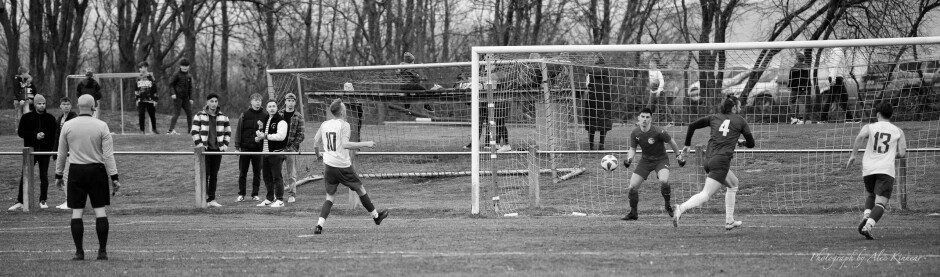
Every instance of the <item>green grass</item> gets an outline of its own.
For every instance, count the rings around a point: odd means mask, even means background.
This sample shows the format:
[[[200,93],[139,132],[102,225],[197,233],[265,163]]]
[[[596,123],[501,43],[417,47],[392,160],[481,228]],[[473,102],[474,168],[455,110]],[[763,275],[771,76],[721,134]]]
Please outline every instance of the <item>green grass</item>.
[[[855,231],[857,217],[853,215],[811,215],[791,216],[739,215],[745,225],[732,231],[724,231],[721,215],[685,215],[679,228],[674,228],[666,216],[649,216],[627,223],[614,217],[578,217],[564,216],[508,218],[401,215],[395,208],[381,226],[376,226],[359,210],[351,211],[340,207],[338,213],[330,218],[323,235],[312,235],[316,212],[285,212],[273,214],[110,215],[109,261],[67,261],[75,250],[68,232],[68,215],[52,213],[0,213],[2,242],[0,257],[5,263],[0,275],[16,276],[69,274],[78,276],[151,275],[180,276],[334,275],[427,276],[455,275],[542,276],[585,276],[664,275],[687,276],[721,275],[804,276],[908,276],[931,275],[939,270],[940,217],[888,214],[876,228],[874,241],[867,241]],[[87,258],[94,257],[97,243],[92,220],[86,215],[84,242]],[[896,254],[901,258],[916,259],[900,263],[890,259]],[[863,260],[840,263],[832,259],[859,258]]]

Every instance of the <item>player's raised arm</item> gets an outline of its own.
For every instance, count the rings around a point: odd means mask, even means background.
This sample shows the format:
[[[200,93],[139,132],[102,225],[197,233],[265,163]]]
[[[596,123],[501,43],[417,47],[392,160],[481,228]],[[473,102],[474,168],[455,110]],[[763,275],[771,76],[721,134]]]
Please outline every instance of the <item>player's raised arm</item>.
[[[742,130],[742,134],[745,140],[744,146],[747,148],[754,148],[756,144],[752,133],[749,127],[749,125],[745,122]]]
[[[897,158],[901,158],[906,157],[907,146],[906,143],[906,137],[904,131],[899,129],[901,134],[898,141],[898,147],[896,156]]]
[[[686,135],[686,138],[684,144],[683,152],[688,152],[688,148],[691,146],[691,142],[694,135],[695,130],[702,128],[708,127],[709,125],[710,116],[705,116],[689,124]]]
[[[859,148],[861,148],[863,144],[865,139],[869,136],[870,131],[869,130],[869,125],[864,125],[861,129],[859,133],[856,137],[854,142],[852,146],[853,148],[849,158],[846,164],[846,167],[850,166],[854,161]],[[901,151],[898,151],[899,156]]]
[[[365,147],[372,148],[376,144],[372,141],[358,142],[349,142],[350,136],[350,126],[348,123],[344,123],[343,129],[341,137],[341,141],[344,148],[349,149],[357,149]]]

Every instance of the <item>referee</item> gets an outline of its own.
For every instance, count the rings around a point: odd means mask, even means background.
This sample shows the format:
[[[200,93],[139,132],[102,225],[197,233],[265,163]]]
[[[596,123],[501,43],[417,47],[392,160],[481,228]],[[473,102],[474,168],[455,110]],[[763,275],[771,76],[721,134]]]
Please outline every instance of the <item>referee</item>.
[[[72,209],[71,232],[76,248],[74,260],[84,260],[83,240],[83,228],[82,215],[89,197],[96,216],[96,230],[99,242],[98,260],[108,260],[106,248],[109,226],[105,208],[110,202],[109,181],[116,194],[120,186],[118,179],[118,174],[113,154],[113,147],[111,134],[109,129],[103,121],[91,117],[95,110],[95,100],[93,96],[85,94],[78,98],[79,116],[67,122],[63,125],[59,140],[58,157],[67,157],[69,169],[67,192],[67,199],[68,207]],[[66,158],[58,158],[56,162],[56,184],[60,189],[64,184],[63,179],[66,163]]]

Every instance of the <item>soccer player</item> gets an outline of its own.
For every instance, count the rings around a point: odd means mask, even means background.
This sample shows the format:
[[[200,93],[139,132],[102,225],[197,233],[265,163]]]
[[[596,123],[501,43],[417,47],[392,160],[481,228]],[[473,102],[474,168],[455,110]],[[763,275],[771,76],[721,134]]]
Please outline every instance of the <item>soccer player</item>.
[[[265,120],[266,123],[261,130],[256,131],[256,141],[262,142],[262,152],[270,153],[273,152],[281,152],[286,146],[286,141],[288,124],[277,112],[277,104],[275,100],[269,100],[265,107],[268,114]],[[262,173],[263,179],[267,193],[264,201],[255,206],[261,207],[266,206],[277,208],[284,206],[283,197],[284,187],[282,173],[282,165],[286,156],[276,154],[274,155],[264,155],[262,159]]]
[[[630,146],[627,159],[623,162],[625,166],[629,167],[636,153],[637,146],[642,147],[643,151],[642,157],[633,173],[630,180],[628,197],[631,210],[623,220],[638,220],[638,188],[647,178],[651,172],[656,172],[660,185],[661,193],[664,199],[664,206],[669,216],[673,217],[673,209],[670,204],[671,188],[668,182],[669,174],[669,160],[666,154],[664,144],[668,143],[677,155],[676,160],[683,161],[682,154],[673,138],[664,130],[651,124],[652,118],[652,111],[648,108],[643,108],[637,117],[639,128],[634,129],[630,136]]]
[[[262,101],[262,96],[256,92],[250,95],[250,107],[240,115],[233,139],[237,151],[242,152],[261,152],[263,145],[260,141],[255,140],[257,131],[263,128],[267,115],[265,111],[261,109]],[[254,201],[261,201],[258,194],[261,178],[261,172],[262,156],[258,155],[239,155],[239,172],[238,179],[239,195],[235,201],[240,202],[245,201],[248,169],[250,165],[252,171],[252,185],[251,196]]]
[[[354,169],[349,154],[349,149],[356,149],[364,147],[374,147],[374,141],[356,142],[349,141],[350,135],[350,124],[345,121],[346,115],[346,106],[340,99],[334,99],[329,108],[333,118],[322,123],[319,128],[314,138],[314,145],[320,145],[321,139],[323,143],[323,162],[325,166],[324,178],[326,191],[326,199],[321,209],[320,215],[314,233],[321,234],[326,219],[329,215],[337,188],[340,183],[357,193],[363,206],[371,215],[376,225],[380,225],[383,219],[389,215],[387,209],[377,212],[370,198],[358,177],[358,175]]]
[[[863,219],[858,228],[859,233],[869,240],[874,240],[871,231],[875,224],[882,218],[891,195],[895,180],[895,158],[901,158],[906,156],[906,139],[903,131],[890,122],[893,112],[893,107],[887,102],[880,102],[875,108],[878,121],[862,127],[853,144],[853,150],[845,166],[850,166],[855,160],[857,152],[861,146],[866,146],[862,161],[862,168],[863,178],[867,194]],[[867,138],[869,143],[863,144]]]
[[[282,117],[284,121],[288,122],[288,127],[286,145],[283,152],[299,152],[301,143],[304,141],[305,123],[304,117],[302,113],[295,110],[297,101],[295,93],[286,93],[285,97],[284,108],[277,112]],[[297,156],[286,156],[287,178],[287,182],[285,182],[285,190],[288,195],[287,203],[294,203],[296,200],[296,185],[297,180],[296,159]]]
[[[95,101],[91,95],[84,95],[78,98],[78,104],[80,116],[65,123],[59,141],[59,147],[57,156],[62,158],[56,160],[56,185],[60,188],[64,186],[63,175],[67,166],[69,171],[67,191],[68,206],[72,209],[71,232],[76,251],[73,260],[84,260],[83,239],[84,227],[82,216],[86,202],[89,198],[96,217],[96,231],[99,242],[98,260],[108,260],[106,248],[109,229],[109,224],[106,212],[106,206],[110,205],[109,182],[116,194],[120,187],[118,172],[113,154],[113,146],[111,132],[103,121],[90,117],[94,113]]]
[[[742,221],[735,221],[733,216],[735,204],[736,193],[739,186],[739,179],[729,170],[736,145],[740,143],[738,139],[742,134],[745,140],[744,146],[751,149],[756,145],[749,126],[743,117],[735,114],[737,107],[737,98],[729,94],[722,102],[720,108],[720,113],[707,116],[697,120],[689,125],[682,153],[688,153],[695,130],[706,127],[712,128],[706,152],[706,163],[703,167],[708,174],[702,191],[674,209],[673,223],[677,228],[681,214],[687,210],[699,206],[708,200],[722,185],[728,188],[725,197],[726,219],[725,229],[730,230],[741,225]]]
[[[224,152],[227,150],[231,136],[231,130],[228,116],[224,115],[219,107],[219,95],[212,93],[207,96],[206,107],[197,114],[195,119],[192,124],[190,133],[194,142],[197,147],[204,147],[206,152]],[[222,156],[218,155],[208,155],[205,157],[206,163],[206,181],[207,205],[211,207],[221,207],[222,205],[215,201],[215,193],[218,180],[218,173],[220,168]]]
[[[46,111],[46,99],[41,95],[37,94],[33,100],[34,110],[26,114],[21,119],[17,130],[18,136],[24,140],[23,147],[30,147],[37,152],[54,150],[56,127],[55,117],[50,114]],[[40,192],[39,205],[41,209],[45,209],[49,207],[46,203],[48,188],[48,172],[50,156],[46,155],[37,155],[34,158],[33,166],[38,163],[39,167],[40,187]],[[19,185],[19,191],[17,197],[17,202],[7,210],[13,211],[23,207],[23,189],[24,181],[21,174]]]
[[[158,99],[156,83],[152,74],[148,72],[149,62],[143,61],[139,63],[138,67],[141,74],[137,77],[135,93],[138,111],[139,126],[142,134],[146,134],[145,119],[145,113],[150,115],[152,129],[155,134],[159,134],[156,124],[155,112],[155,108]]]
[[[187,126],[191,126],[193,120],[192,109],[192,105],[194,102],[191,96],[193,89],[193,82],[192,75],[188,73],[190,66],[189,60],[184,58],[179,62],[179,71],[173,75],[169,84],[172,89],[171,99],[173,99],[173,114],[167,134],[178,134],[175,129],[176,124],[180,114],[180,108],[186,113]]]

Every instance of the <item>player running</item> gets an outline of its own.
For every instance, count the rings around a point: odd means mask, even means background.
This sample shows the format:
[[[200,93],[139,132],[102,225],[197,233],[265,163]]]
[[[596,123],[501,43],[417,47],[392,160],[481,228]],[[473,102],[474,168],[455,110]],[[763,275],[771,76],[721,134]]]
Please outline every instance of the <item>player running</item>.
[[[867,196],[863,218],[858,228],[859,233],[869,240],[874,239],[871,233],[872,228],[882,217],[892,192],[895,181],[895,158],[901,158],[906,156],[907,145],[904,133],[901,129],[890,122],[893,112],[893,107],[888,102],[882,102],[875,106],[878,121],[862,127],[853,144],[853,150],[846,164],[847,168],[855,161],[856,155],[860,147],[865,145],[865,151],[862,161],[862,172]],[[870,143],[863,144],[866,137]],[[866,147],[871,144],[871,148]]]
[[[388,211],[384,209],[380,212],[376,211],[352,164],[348,149],[356,149],[364,147],[374,147],[375,143],[371,141],[361,142],[350,142],[350,124],[345,121],[346,115],[346,105],[339,99],[334,99],[329,108],[333,118],[322,123],[314,137],[314,146],[320,145],[320,141],[323,140],[323,162],[325,166],[324,178],[326,191],[326,199],[322,206],[319,218],[314,233],[321,234],[323,229],[322,227],[331,210],[335,193],[339,184],[346,186],[357,193],[363,206],[371,215],[376,225],[381,224],[382,220],[388,216]]]
[[[727,189],[725,198],[726,218],[725,229],[730,230],[741,225],[742,221],[735,221],[733,217],[736,193],[739,186],[739,179],[729,170],[736,145],[740,143],[738,139],[742,134],[745,140],[744,146],[752,149],[755,145],[753,136],[749,127],[744,118],[735,114],[737,98],[729,94],[722,102],[720,108],[721,113],[707,116],[697,120],[689,125],[686,137],[683,153],[687,154],[695,130],[706,127],[711,127],[711,133],[706,152],[706,162],[704,168],[708,175],[702,191],[692,197],[684,203],[676,206],[673,219],[674,226],[678,228],[678,222],[682,213],[687,210],[698,206],[706,202],[723,184]]]
[[[668,182],[669,174],[669,160],[666,154],[664,143],[668,143],[676,154],[676,158],[680,165],[684,165],[682,154],[673,138],[664,130],[651,124],[652,118],[652,111],[648,108],[644,108],[639,112],[638,119],[639,128],[635,128],[630,135],[630,147],[627,158],[624,162],[625,168],[630,166],[636,153],[637,145],[643,149],[643,154],[630,180],[628,197],[631,210],[622,220],[638,220],[637,210],[639,186],[645,181],[651,172],[656,172],[664,202],[665,209],[669,215],[673,217],[673,208],[670,204],[671,187]]]

